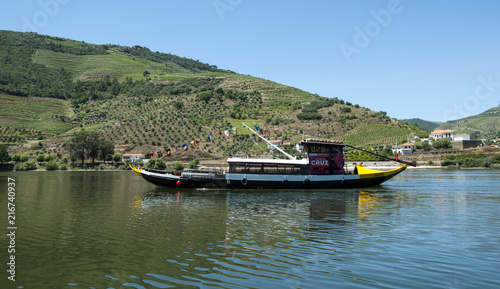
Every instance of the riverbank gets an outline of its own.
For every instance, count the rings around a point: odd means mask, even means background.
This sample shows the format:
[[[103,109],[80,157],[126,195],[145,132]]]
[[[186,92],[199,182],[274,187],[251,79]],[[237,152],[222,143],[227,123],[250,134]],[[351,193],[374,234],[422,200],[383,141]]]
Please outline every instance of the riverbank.
[[[348,171],[354,171],[355,166],[362,163],[365,168],[377,170],[391,170],[399,167],[403,164],[393,161],[363,161],[361,162],[347,162],[347,167]],[[105,165],[103,168],[100,164],[95,166],[83,169],[80,167],[66,167],[68,168],[60,171],[69,171],[78,172],[87,171],[91,172],[100,171],[123,171],[130,170],[128,166],[122,165],[116,167],[113,165]],[[416,167],[408,166],[407,169],[415,170],[440,169],[500,169],[500,165],[496,164],[495,166],[487,168],[488,167],[470,167],[452,166],[430,165],[417,165]],[[200,167],[211,168],[216,168],[227,167],[224,161],[200,161]],[[14,165],[10,164],[0,164],[0,171],[14,171]],[[40,166],[36,169],[30,171],[38,171],[42,172],[49,171],[44,166]],[[171,167],[171,163],[167,163],[167,166]],[[189,164],[185,163],[185,167],[187,168]]]

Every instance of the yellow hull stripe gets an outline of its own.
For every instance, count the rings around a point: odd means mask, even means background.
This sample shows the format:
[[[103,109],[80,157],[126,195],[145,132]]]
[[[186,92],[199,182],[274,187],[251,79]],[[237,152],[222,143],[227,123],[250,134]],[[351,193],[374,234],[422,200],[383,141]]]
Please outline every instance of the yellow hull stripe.
[[[368,178],[386,177],[389,176],[397,174],[407,168],[407,167],[406,163],[404,165],[398,168],[392,170],[386,171],[381,171],[365,168],[361,165],[356,166],[358,174],[359,174],[361,179]]]

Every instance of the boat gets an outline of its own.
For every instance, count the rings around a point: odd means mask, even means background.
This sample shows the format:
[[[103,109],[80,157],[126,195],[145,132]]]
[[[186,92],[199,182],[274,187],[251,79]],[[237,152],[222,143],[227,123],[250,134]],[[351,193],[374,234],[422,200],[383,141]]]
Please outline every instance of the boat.
[[[361,164],[355,166],[354,170],[350,172],[344,159],[344,148],[348,147],[363,150],[337,141],[318,139],[305,139],[298,144],[303,147],[308,157],[301,159],[297,159],[282,150],[244,124],[243,125],[249,130],[288,157],[288,159],[255,159],[231,158],[227,159],[227,168],[220,169],[171,172],[163,170],[141,169],[130,166],[133,170],[146,180],[158,186],[181,188],[206,188],[249,189],[311,189],[354,188],[378,185],[394,177],[405,170],[407,166],[416,164],[394,159],[389,159],[401,163],[400,167],[386,171],[382,171],[366,168]],[[388,159],[387,157],[365,151],[371,154]]]

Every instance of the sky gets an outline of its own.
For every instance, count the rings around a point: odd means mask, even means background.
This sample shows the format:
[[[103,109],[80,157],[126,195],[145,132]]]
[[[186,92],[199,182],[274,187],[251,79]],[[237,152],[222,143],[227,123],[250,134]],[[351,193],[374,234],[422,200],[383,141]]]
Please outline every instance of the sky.
[[[286,0],[158,0],[150,1],[110,0],[36,0],[4,1],[0,14],[0,30],[29,31],[98,44],[142,45],[152,50],[194,59],[242,74],[263,78],[329,98],[335,97],[377,111],[384,111],[391,117],[400,119],[415,118],[443,122],[478,114],[500,104],[500,1],[492,0],[465,1],[461,0],[358,0],[314,0],[308,1]]]

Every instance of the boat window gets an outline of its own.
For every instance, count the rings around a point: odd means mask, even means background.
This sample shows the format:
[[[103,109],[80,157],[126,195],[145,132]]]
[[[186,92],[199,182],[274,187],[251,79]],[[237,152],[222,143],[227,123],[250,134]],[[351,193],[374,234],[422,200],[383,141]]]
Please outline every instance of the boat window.
[[[338,145],[308,145],[307,149],[308,153],[319,153],[323,154],[330,153],[342,153],[342,146]]]
[[[229,167],[229,172],[237,174],[271,174],[294,175],[305,175],[309,173],[309,165],[291,164],[264,164],[242,163],[231,163]]]

